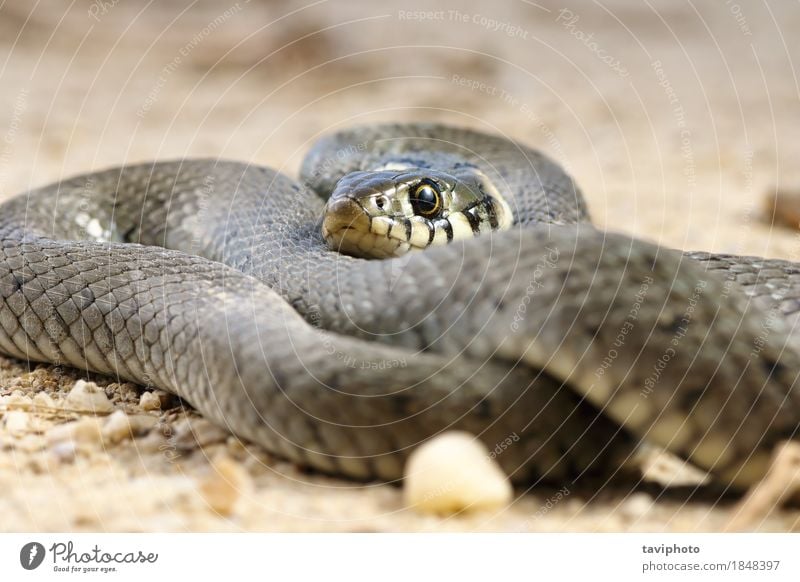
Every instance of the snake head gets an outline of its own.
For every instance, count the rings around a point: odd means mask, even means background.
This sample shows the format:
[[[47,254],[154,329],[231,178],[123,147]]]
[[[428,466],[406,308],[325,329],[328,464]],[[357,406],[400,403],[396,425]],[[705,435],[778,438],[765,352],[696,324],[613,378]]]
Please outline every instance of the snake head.
[[[514,220],[511,209],[503,197],[485,174],[476,167],[465,164],[448,172],[399,164],[390,164],[376,170],[351,172],[340,179],[326,205],[322,228],[322,234],[331,249],[356,257],[381,259],[400,256],[412,250],[419,250],[474,236],[484,232],[509,228]]]

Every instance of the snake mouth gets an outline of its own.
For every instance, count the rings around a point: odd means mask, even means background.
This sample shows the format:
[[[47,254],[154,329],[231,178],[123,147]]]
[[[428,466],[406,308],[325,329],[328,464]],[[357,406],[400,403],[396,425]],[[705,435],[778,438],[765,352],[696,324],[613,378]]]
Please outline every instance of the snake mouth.
[[[366,247],[368,240],[362,243],[363,233],[369,234],[370,228],[370,218],[357,202],[347,197],[329,199],[326,208],[322,226],[322,234],[331,249],[346,254],[357,256],[362,256],[369,248],[359,249],[359,244]]]
[[[412,248],[408,241],[399,239],[385,234],[373,232],[373,220],[359,203],[351,198],[343,197],[329,200],[322,226],[322,234],[327,243],[332,250],[355,257],[381,259],[400,256]]]

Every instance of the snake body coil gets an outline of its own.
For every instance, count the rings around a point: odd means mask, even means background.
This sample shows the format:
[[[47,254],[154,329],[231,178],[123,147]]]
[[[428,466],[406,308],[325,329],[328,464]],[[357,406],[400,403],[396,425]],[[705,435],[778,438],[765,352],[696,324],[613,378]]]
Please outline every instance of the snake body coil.
[[[13,198],[0,207],[0,351],[16,358],[64,364],[162,388],[182,396],[210,419],[280,455],[317,469],[360,479],[399,479],[407,453],[423,440],[448,428],[467,429],[492,447],[512,435],[517,440],[496,458],[514,481],[561,481],[591,474],[614,474],[642,439],[655,442],[737,486],[750,484],[764,474],[772,445],[795,435],[800,419],[800,398],[795,387],[800,362],[792,327],[800,302],[800,266],[785,261],[677,252],[591,227],[581,194],[559,166],[530,149],[500,137],[433,124],[361,126],[320,140],[304,160],[300,184],[268,168],[221,160],[190,160],[134,165],[76,177]],[[344,175],[375,168],[386,156],[461,158],[504,194],[515,219],[512,227],[379,262],[357,259],[329,250],[319,230],[325,201]]]

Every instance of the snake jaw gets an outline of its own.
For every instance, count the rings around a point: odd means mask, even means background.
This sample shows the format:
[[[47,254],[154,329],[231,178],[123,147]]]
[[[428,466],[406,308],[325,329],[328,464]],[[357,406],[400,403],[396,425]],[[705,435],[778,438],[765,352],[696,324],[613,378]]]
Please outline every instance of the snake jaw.
[[[338,197],[329,200],[322,226],[322,235],[331,249],[344,254],[362,258],[376,258],[381,259],[403,255],[411,247],[407,242],[388,236],[388,227],[386,233],[381,233],[381,217],[372,218],[362,206],[354,199],[347,197]]]
[[[337,252],[356,257],[370,259],[383,259],[399,257],[411,251],[423,250],[431,246],[449,243],[443,228],[435,229],[436,233],[432,237],[430,233],[433,227],[425,218],[415,217],[403,221],[384,215],[372,216],[369,211],[356,200],[348,197],[339,197],[329,200],[322,226],[322,235],[331,249]]]

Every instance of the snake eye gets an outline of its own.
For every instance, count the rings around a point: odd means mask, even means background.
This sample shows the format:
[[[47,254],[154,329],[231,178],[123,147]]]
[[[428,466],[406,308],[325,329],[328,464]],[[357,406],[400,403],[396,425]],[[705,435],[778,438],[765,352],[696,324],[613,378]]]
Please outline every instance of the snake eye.
[[[424,217],[432,217],[440,212],[442,205],[442,201],[441,194],[437,185],[430,181],[424,180],[415,186],[411,192],[410,198],[410,202],[415,213]]]

